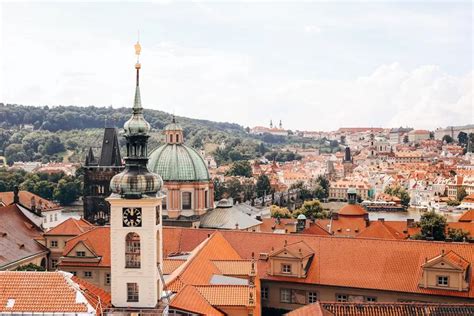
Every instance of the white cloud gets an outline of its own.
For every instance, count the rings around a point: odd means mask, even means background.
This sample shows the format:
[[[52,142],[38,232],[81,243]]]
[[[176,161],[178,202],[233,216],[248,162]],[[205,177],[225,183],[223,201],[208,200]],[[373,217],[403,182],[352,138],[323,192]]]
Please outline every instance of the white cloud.
[[[321,32],[321,28],[315,25],[306,25],[304,28],[305,32],[310,33],[319,33]]]

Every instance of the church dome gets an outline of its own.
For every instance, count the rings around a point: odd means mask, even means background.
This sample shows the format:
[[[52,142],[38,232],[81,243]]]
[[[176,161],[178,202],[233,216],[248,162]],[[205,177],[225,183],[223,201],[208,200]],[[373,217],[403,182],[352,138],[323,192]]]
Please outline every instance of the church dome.
[[[205,162],[201,155],[194,149],[182,144],[172,144],[168,143],[161,146],[152,152],[149,157],[148,169],[153,172],[159,174],[164,181],[210,181],[209,173]]]
[[[340,215],[355,216],[364,216],[369,213],[362,207],[360,205],[352,204],[348,204],[344,206],[338,211],[339,216]]]

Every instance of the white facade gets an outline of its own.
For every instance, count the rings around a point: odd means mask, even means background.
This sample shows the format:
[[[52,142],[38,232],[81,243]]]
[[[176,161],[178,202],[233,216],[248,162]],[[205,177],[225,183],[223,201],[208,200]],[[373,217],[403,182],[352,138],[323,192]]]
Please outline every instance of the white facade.
[[[146,197],[139,199],[124,199],[112,196],[106,199],[111,205],[111,218],[110,222],[111,242],[111,286],[112,304],[117,307],[155,308],[161,296],[163,286],[160,280],[158,265],[162,263],[162,224],[161,213],[162,196],[154,197]],[[139,237],[139,267],[127,267],[126,261],[126,239],[129,233],[136,233]],[[141,209],[141,224],[137,227],[130,227],[124,224],[124,208],[137,208]],[[138,285],[138,300],[129,300],[129,284],[134,284]]]

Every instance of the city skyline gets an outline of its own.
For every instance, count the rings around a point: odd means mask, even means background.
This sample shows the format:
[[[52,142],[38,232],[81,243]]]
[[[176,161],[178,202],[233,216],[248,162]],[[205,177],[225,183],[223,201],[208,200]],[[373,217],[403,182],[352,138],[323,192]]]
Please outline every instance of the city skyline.
[[[333,130],[339,127],[390,127],[407,126],[430,129],[473,123],[472,90],[472,4],[468,2],[452,4],[439,2],[419,4],[405,3],[355,3],[245,4],[241,3],[225,4],[164,2],[149,4],[125,3],[109,7],[106,3],[80,4],[22,4],[6,3],[1,5],[1,51],[0,102],[30,105],[131,106],[133,97],[128,88],[133,84],[129,66],[135,62],[130,44],[136,41],[139,28],[142,47],[144,105],[149,108],[194,118],[234,122],[245,126],[268,125],[270,118],[275,123],[282,119],[284,128],[295,130]]]

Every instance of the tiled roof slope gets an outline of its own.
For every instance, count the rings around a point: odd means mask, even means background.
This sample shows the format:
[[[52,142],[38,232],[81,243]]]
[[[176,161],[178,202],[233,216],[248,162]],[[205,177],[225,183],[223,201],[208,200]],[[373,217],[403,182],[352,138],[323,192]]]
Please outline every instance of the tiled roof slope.
[[[195,287],[203,296],[208,301],[214,306],[255,306],[256,295],[257,295],[255,286],[249,290],[249,286],[243,285],[200,285]],[[249,304],[249,299],[251,295],[254,299],[254,303]]]
[[[187,260],[181,259],[163,259],[163,274],[167,275],[172,273],[174,271],[186,261]]]
[[[388,225],[386,225],[384,221],[375,221],[371,222],[369,226],[356,236],[358,237],[367,238],[372,238],[391,239],[395,240],[399,239],[403,239],[407,238],[407,235],[399,232],[392,227]]]
[[[76,236],[94,228],[94,225],[93,225],[84,219],[69,218],[63,222],[53,228],[44,234],[45,236],[53,235]]]
[[[79,313],[84,313],[95,314],[94,310],[87,300],[82,294],[77,284],[70,279],[71,275],[63,272],[38,272],[0,271],[0,312],[10,313],[31,312],[56,312]]]
[[[87,299],[89,303],[93,306],[98,314],[102,314],[103,310],[112,306],[111,301],[111,297],[110,293],[86,281],[75,276],[71,276],[73,281],[78,284],[83,294]]]
[[[442,304],[420,303],[348,303],[320,302],[324,310],[331,312],[330,315],[341,316],[404,316],[408,315],[419,316],[453,316],[457,315],[461,316],[474,315],[474,304]],[[298,315],[289,313],[290,316]],[[301,316],[305,314],[297,314]]]
[[[219,316],[224,315],[223,313],[213,307],[194,286],[186,285],[172,300],[169,307],[173,308],[203,315],[215,316]]]
[[[259,260],[257,269],[260,279],[349,287],[384,290],[436,295],[442,295],[474,298],[474,278],[469,278],[470,290],[465,292],[419,288],[419,283],[425,258],[432,258],[438,256],[444,249],[447,254],[450,249],[470,263],[474,262],[474,248],[471,244],[463,243],[447,243],[419,241],[371,239],[367,238],[339,238],[316,236],[300,234],[290,234],[281,235],[269,233],[262,233],[230,231],[219,232],[243,259],[252,259],[252,252],[258,258],[259,253],[271,253],[273,249],[283,248],[287,239],[288,244],[303,241],[314,251],[315,256],[305,278],[298,278],[275,276],[270,276],[265,273],[269,268],[269,261]],[[211,231],[169,227],[164,229],[164,245],[173,236],[180,235],[180,242],[174,245],[175,249],[166,249],[167,253],[186,248],[185,244],[189,242],[196,243],[197,240],[204,240]]]
[[[110,267],[110,227],[94,227],[94,228],[68,240],[65,247],[63,251],[63,256],[65,256],[79,243],[83,243],[95,253],[98,257],[102,257],[100,261],[96,263],[92,262],[87,263],[86,265],[91,266],[106,267]],[[67,262],[60,262],[60,266],[63,265],[74,265],[72,266],[80,265],[84,265],[79,258],[78,263],[69,261]]]
[[[468,210],[457,220],[460,222],[473,222],[474,220],[474,210]]]
[[[306,305],[302,307],[296,309],[284,315],[289,316],[328,316],[335,315],[322,308],[321,304],[318,302],[315,303]]]
[[[24,258],[48,252],[47,248],[43,246],[34,240],[35,239],[41,238],[42,231],[29,220],[16,205],[8,205],[10,206],[0,207],[0,267],[15,262]]]
[[[19,194],[19,203],[29,209],[33,209],[31,204],[33,196],[37,207],[42,204],[42,211],[50,211],[60,209],[62,207],[55,203],[50,201],[30,192],[26,191],[19,191],[18,196]],[[14,200],[14,192],[10,191],[11,192],[0,192],[0,201],[6,205],[13,204]]]
[[[249,275],[251,271],[251,261],[249,260],[213,260],[212,262],[220,271],[223,275]]]

